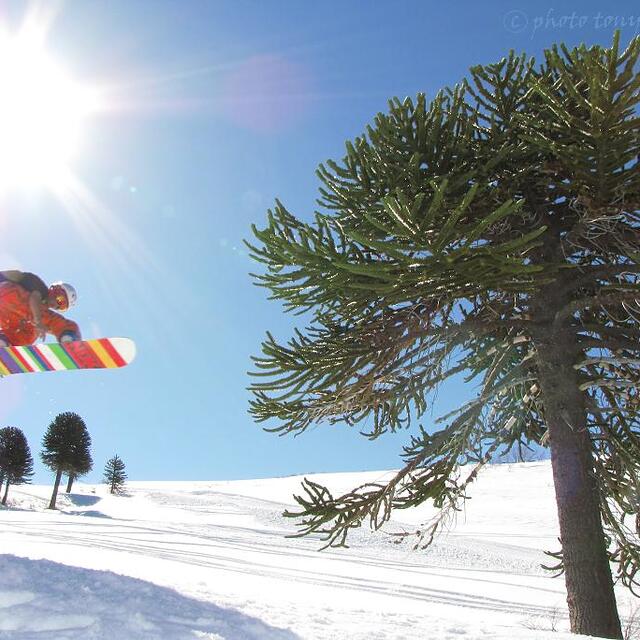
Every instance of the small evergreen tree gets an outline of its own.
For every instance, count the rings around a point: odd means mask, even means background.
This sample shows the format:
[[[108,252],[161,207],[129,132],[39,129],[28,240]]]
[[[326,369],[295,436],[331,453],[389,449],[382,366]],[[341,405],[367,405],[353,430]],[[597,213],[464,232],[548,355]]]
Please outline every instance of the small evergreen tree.
[[[124,483],[127,477],[125,471],[125,465],[121,458],[116,454],[106,462],[104,473],[104,482],[110,486],[110,494],[121,494],[124,490]]]
[[[65,412],[58,415],[49,426],[43,438],[41,457],[43,463],[56,473],[53,492],[49,506],[50,510],[55,508],[58,490],[63,473],[79,475],[85,469],[84,473],[91,469],[92,463],[90,452],[91,439],[83,420],[78,414],[71,412]]]
[[[2,504],[6,505],[9,486],[12,484],[22,484],[30,482],[30,478],[33,474],[33,460],[28,443],[21,429],[14,427],[6,427],[0,430],[0,461],[2,478],[6,481],[5,491],[2,500]]]

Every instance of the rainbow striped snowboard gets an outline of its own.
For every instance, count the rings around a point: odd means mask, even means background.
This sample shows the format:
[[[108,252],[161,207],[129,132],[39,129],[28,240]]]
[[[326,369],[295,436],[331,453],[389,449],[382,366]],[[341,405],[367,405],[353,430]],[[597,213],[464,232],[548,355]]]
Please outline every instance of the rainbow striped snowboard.
[[[120,368],[132,362],[135,357],[136,351],[135,343],[131,339],[119,337],[60,343],[43,343],[35,345],[6,347],[0,347],[0,376],[22,373],[87,369]]]

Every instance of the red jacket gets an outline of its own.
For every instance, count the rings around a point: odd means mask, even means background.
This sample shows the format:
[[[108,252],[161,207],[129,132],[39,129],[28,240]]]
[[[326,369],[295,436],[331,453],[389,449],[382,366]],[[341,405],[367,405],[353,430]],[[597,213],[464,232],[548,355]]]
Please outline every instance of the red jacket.
[[[4,335],[9,343],[15,346],[31,344],[36,341],[38,334],[33,322],[29,301],[30,293],[19,285],[9,281],[2,281],[0,285],[0,334]],[[42,306],[41,321],[47,332],[55,336],[58,341],[66,334],[70,334],[73,339],[81,339],[78,325],[59,314],[50,310],[43,301]]]

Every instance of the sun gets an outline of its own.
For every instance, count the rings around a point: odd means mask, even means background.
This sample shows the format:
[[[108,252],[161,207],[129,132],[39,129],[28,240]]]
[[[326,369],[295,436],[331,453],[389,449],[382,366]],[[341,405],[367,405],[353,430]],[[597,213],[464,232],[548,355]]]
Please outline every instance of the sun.
[[[31,36],[27,29],[16,34],[0,33],[0,192],[15,187],[52,186],[60,174],[65,171],[79,149],[87,118],[98,107],[98,97],[95,90],[77,84],[64,69],[46,52],[40,39]]]

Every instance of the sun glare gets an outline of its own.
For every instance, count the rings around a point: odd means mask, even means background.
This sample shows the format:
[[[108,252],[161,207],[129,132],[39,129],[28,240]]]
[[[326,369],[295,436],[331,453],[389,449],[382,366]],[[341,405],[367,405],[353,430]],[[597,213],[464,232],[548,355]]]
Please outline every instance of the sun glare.
[[[27,33],[22,32],[17,35],[0,34],[0,189],[4,191],[12,187],[51,186],[60,172],[66,168],[79,148],[83,127],[88,116],[97,106],[97,97],[94,92],[75,83],[70,77],[45,51],[37,38],[29,38]]]

